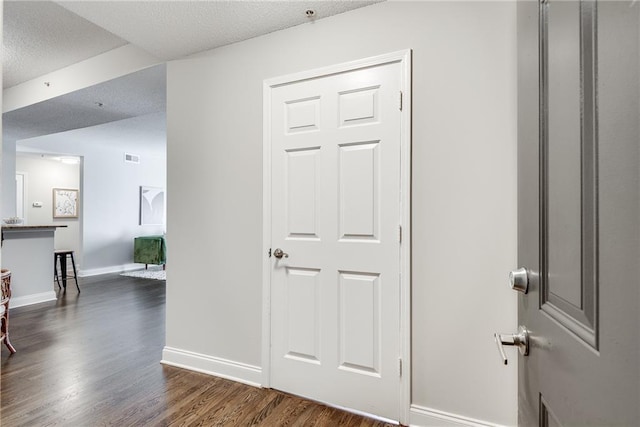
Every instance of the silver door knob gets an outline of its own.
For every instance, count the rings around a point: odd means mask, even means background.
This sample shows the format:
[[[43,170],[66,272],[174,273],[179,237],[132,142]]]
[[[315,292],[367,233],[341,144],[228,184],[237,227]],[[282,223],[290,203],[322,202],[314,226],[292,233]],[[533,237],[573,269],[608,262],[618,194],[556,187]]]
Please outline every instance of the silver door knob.
[[[282,257],[288,258],[289,256],[287,253],[283,252],[283,250],[279,248],[276,248],[273,253],[274,257],[275,257],[279,259],[284,258]]]
[[[526,294],[528,293],[529,281],[529,274],[527,268],[520,268],[509,273],[509,282],[511,289]]]
[[[504,350],[503,346],[516,346],[524,357],[529,355],[529,331],[524,326],[520,326],[518,334],[501,334],[495,333],[494,336],[495,341],[498,347],[499,352],[504,364],[508,365],[508,360]]]

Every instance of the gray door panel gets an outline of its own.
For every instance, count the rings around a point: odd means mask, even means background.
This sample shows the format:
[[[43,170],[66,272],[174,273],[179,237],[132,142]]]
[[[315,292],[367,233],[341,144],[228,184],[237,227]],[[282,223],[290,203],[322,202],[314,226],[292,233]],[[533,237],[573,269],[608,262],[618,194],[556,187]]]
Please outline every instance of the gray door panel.
[[[529,293],[519,297],[519,322],[530,331],[530,356],[519,358],[519,424],[524,425],[640,425],[640,182],[639,29],[640,5],[633,2],[557,1],[551,0],[543,3],[524,1],[518,3],[518,155],[519,263],[529,270]]]

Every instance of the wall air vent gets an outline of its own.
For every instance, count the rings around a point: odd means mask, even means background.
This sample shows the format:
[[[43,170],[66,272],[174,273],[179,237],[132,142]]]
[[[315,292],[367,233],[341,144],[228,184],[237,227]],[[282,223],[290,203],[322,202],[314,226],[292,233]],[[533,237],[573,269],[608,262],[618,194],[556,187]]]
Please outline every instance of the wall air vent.
[[[125,163],[130,163],[139,164],[140,162],[140,156],[135,154],[127,153],[124,154],[124,159]]]

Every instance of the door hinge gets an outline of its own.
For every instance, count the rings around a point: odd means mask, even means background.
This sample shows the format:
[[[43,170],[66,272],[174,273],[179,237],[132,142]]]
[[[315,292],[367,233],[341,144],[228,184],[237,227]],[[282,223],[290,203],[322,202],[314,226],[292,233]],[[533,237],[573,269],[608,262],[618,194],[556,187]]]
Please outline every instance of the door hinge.
[[[403,109],[403,93],[401,90],[399,93],[399,110],[402,111]]]
[[[399,225],[398,228],[398,233],[399,243],[402,243],[402,225]]]
[[[268,253],[268,254],[269,259],[272,255],[272,250],[273,249],[269,248]]]
[[[399,365],[399,377],[402,377],[402,372],[403,368],[402,363],[402,359],[400,358],[398,359]]]

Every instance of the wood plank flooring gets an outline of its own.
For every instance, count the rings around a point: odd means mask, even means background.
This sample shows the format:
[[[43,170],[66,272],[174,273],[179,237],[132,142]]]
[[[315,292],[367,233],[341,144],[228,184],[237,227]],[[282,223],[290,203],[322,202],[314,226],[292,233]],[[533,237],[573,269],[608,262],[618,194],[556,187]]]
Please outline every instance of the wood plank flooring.
[[[257,388],[210,376],[159,364],[164,343],[165,283],[160,281],[130,278],[112,274],[81,279],[81,295],[71,283],[66,293],[59,293],[57,301],[10,310],[10,337],[18,352],[11,356],[3,344],[0,369],[0,425],[4,427],[25,426],[269,426],[391,426],[384,423],[335,409],[274,390]]]

